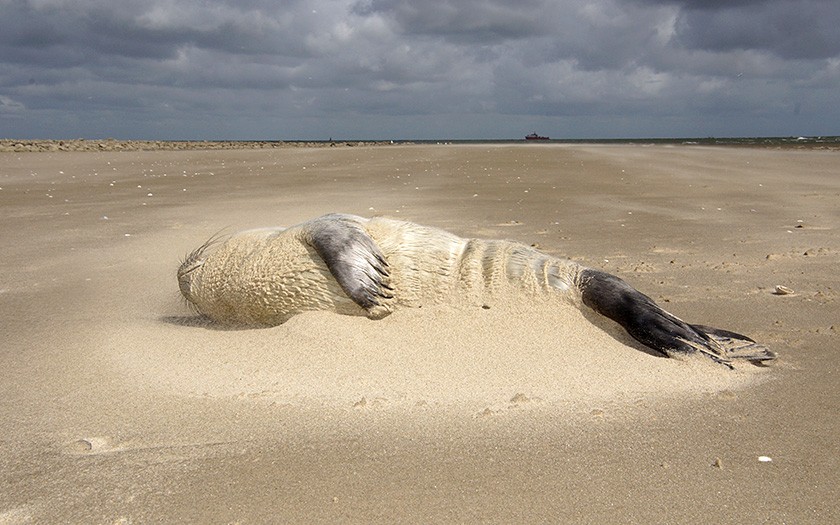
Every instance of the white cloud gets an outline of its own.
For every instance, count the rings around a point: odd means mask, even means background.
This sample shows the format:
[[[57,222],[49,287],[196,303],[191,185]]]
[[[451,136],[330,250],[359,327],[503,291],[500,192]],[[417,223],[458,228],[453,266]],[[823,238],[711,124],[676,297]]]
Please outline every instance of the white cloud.
[[[17,114],[22,112],[26,108],[23,104],[8,97],[0,95],[0,114],[6,115],[13,114]]]

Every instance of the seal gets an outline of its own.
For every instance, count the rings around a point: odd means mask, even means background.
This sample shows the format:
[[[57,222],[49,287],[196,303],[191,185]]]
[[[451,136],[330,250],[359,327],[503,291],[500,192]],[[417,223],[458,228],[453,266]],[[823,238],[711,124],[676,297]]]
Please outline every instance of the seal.
[[[187,255],[176,273],[180,290],[191,309],[215,322],[230,325],[275,326],[304,311],[319,310],[381,318],[401,307],[417,307],[457,299],[484,305],[488,298],[510,292],[557,297],[583,308],[589,308],[622,326],[636,341],[668,357],[702,354],[727,365],[735,358],[759,362],[774,359],[776,354],[745,335],[707,326],[687,323],[659,307],[654,301],[618,277],[569,260],[553,257],[518,242],[495,240],[465,239],[439,229],[381,217],[369,218],[332,213],[288,228],[268,228],[244,231],[223,240],[215,236]]]

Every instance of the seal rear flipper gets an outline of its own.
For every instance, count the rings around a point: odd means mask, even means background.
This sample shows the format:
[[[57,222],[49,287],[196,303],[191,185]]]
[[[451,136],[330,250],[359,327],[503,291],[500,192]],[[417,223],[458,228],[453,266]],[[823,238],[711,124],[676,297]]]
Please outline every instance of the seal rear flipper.
[[[618,277],[598,270],[585,269],[580,272],[579,284],[584,304],[621,325],[631,336],[646,346],[669,357],[693,354],[699,352],[718,362],[726,364],[732,359],[766,360],[775,357],[770,351],[745,336],[724,330],[698,325],[690,325],[659,307],[652,299],[635,289]]]
[[[307,224],[307,241],[317,252],[347,296],[360,306],[369,311],[378,306],[382,306],[383,300],[393,298],[391,293],[389,265],[375,242],[360,225],[356,217],[337,214],[331,214],[316,219]]]
[[[704,333],[720,347],[724,355],[729,359],[738,359],[759,362],[777,359],[777,355],[764,345],[758,343],[749,337],[735,332],[702,325],[691,325],[694,330]]]

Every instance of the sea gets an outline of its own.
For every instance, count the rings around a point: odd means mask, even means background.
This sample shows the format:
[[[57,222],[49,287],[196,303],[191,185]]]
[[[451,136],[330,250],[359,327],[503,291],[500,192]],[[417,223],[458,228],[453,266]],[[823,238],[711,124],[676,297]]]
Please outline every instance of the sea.
[[[788,137],[714,137],[692,138],[612,138],[608,139],[598,138],[567,138],[536,140],[514,139],[396,139],[389,140],[375,139],[346,139],[322,141],[297,141],[293,140],[283,141],[289,143],[299,142],[316,143],[365,143],[369,142],[403,144],[516,144],[520,143],[537,144],[620,144],[705,145],[784,147],[824,147],[832,149],[840,148],[840,136],[790,136]]]

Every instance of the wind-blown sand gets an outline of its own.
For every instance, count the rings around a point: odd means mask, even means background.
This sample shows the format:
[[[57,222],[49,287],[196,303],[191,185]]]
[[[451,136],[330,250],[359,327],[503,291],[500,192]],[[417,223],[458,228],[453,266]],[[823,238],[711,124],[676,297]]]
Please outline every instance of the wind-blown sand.
[[[244,150],[0,153],[0,240],[2,244],[0,378],[0,523],[311,522],[768,522],[823,523],[840,520],[838,386],[840,159],[837,152],[666,146],[521,145],[397,146]],[[323,312],[306,313],[270,330],[225,330],[194,318],[179,297],[175,274],[179,258],[218,231],[297,223],[330,211],[397,217],[447,229],[465,237],[510,238],[620,275],[685,320],[743,332],[770,346],[781,358],[770,368],[741,364],[733,372],[706,360],[670,360],[651,355],[612,324],[573,307],[514,298],[486,309],[454,305],[405,310],[378,321]],[[773,294],[776,284],[795,290],[790,296]]]

